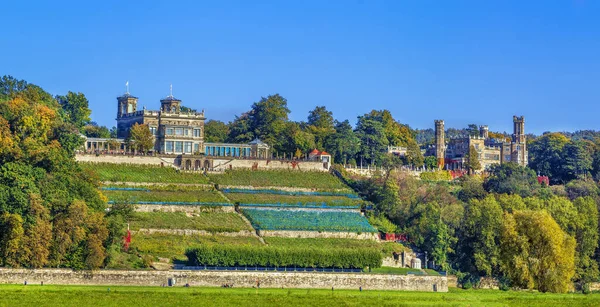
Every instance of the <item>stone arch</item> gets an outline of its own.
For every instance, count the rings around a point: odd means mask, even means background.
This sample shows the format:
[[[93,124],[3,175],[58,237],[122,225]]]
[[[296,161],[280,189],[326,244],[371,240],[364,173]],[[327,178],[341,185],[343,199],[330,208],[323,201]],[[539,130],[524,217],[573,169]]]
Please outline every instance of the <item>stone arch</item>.
[[[204,162],[204,166],[203,166],[205,170],[207,170],[211,168],[211,161],[209,160],[205,160]]]
[[[201,161],[199,160],[195,160],[194,166],[194,170],[196,170],[196,171],[201,169]]]
[[[185,162],[185,170],[191,170],[192,166],[192,161],[188,159]]]

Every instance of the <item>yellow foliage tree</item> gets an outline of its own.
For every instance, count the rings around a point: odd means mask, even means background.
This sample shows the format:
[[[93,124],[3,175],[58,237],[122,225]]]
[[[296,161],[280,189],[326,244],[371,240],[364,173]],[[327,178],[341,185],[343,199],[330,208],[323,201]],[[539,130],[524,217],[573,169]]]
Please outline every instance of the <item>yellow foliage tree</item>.
[[[570,289],[575,272],[575,262],[574,264],[576,242],[574,238],[565,233],[547,211],[528,211],[516,211],[512,214],[505,212],[501,236],[501,270],[511,281],[514,286],[531,289],[536,289],[543,292],[566,292]]]

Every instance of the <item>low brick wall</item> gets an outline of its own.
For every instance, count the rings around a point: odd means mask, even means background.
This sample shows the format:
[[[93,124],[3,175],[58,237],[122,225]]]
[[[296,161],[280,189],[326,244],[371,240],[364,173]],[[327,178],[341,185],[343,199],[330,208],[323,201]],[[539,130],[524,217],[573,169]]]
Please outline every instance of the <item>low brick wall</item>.
[[[366,290],[395,290],[418,291],[431,291],[448,292],[447,278],[442,276],[387,275],[358,273],[309,273],[226,271],[182,271],[178,270],[164,271],[136,271],[114,270],[84,271],[74,271],[66,269],[40,269],[36,270],[24,269],[0,269],[0,283],[22,284],[25,280],[32,285],[42,283],[47,284],[80,285],[124,285],[157,286],[166,285],[171,277],[179,287],[188,283],[192,286],[213,286],[217,287],[226,284],[232,284],[236,287],[254,287],[259,280],[261,288],[314,288],[357,289],[361,287]]]
[[[258,230],[257,232],[259,236],[266,237],[272,237],[295,238],[337,238],[358,239],[379,241],[378,233],[366,233],[344,232],[329,232],[307,231],[295,231],[273,230]]]

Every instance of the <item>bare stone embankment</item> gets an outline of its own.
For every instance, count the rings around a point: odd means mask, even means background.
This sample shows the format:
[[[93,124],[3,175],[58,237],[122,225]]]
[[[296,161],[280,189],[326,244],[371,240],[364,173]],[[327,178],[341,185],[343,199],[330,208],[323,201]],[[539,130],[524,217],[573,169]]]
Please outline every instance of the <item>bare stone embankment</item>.
[[[361,287],[366,290],[394,290],[417,291],[431,291],[448,292],[448,279],[444,276],[385,275],[381,274],[353,273],[323,273],[277,272],[223,271],[185,271],[181,270],[159,271],[138,271],[116,270],[82,271],[75,271],[68,269],[10,269],[2,268],[0,272],[0,283],[21,284],[26,281],[30,284],[38,284],[42,282],[46,284],[77,285],[118,285],[159,286],[168,284],[169,279],[174,280],[177,286],[182,286],[187,283],[191,286],[212,286],[216,287],[226,284],[232,284],[236,287],[254,287],[259,280],[261,288],[314,288],[357,289]]]

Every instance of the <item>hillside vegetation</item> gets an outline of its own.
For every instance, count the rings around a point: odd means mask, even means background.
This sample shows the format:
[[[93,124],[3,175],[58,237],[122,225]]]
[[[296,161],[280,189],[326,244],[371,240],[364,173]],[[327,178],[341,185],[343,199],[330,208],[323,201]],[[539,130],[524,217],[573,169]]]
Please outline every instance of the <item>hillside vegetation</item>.
[[[223,174],[210,174],[209,177],[213,182],[222,186],[241,186],[264,187],[287,187],[308,188],[322,191],[337,190],[350,190],[339,179],[325,172],[309,171],[283,170],[228,170]]]

